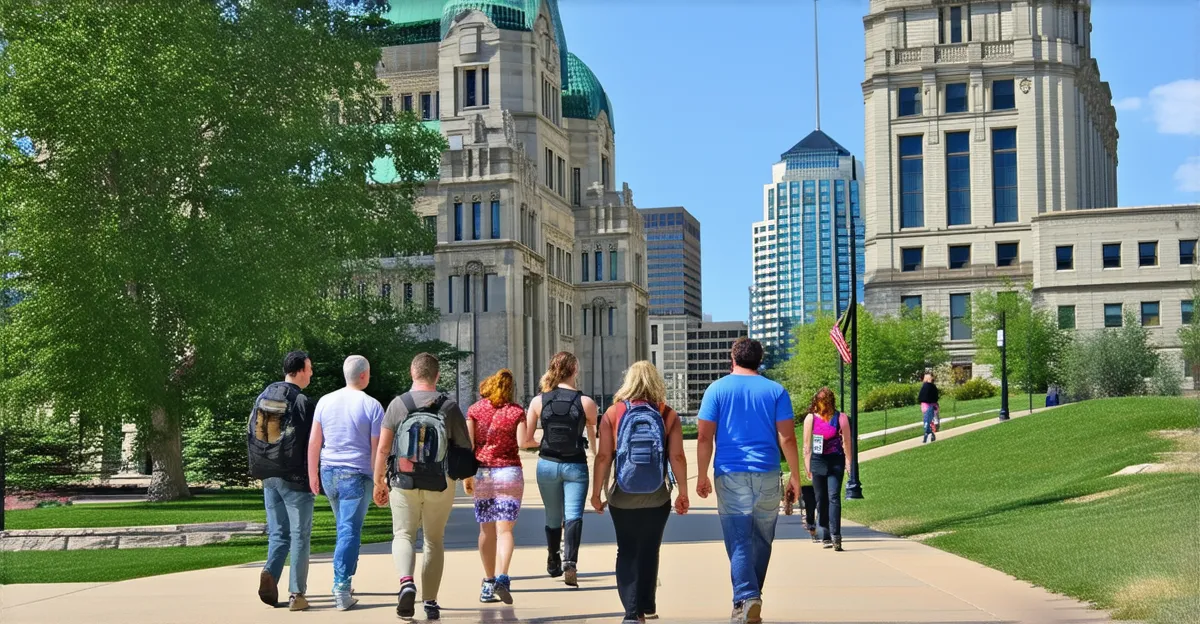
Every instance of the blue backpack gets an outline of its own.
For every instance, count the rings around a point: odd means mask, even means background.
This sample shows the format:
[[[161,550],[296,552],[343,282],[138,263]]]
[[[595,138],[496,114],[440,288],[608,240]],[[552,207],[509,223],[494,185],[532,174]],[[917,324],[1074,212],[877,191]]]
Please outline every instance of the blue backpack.
[[[616,439],[615,476],[617,485],[621,491],[630,494],[648,494],[658,491],[663,485],[667,477],[666,431],[664,419],[656,408],[646,403],[633,404],[626,400],[626,410],[618,423]]]

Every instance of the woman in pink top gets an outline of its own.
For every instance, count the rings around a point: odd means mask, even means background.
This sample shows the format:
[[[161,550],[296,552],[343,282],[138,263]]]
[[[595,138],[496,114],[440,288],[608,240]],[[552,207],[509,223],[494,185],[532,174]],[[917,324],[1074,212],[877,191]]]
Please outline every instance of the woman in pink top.
[[[507,369],[502,369],[481,384],[480,393],[483,398],[468,409],[467,422],[479,466],[475,478],[468,481],[468,492],[473,494],[476,518],[480,526],[478,545],[485,573],[479,600],[484,603],[501,601],[508,605],[513,602],[508,572],[514,548],[513,530],[520,509],[524,486],[518,442],[525,434],[524,408],[513,402],[513,374]]]
[[[812,481],[823,535],[824,547],[842,551],[840,526],[841,506],[841,488],[848,458],[852,458],[855,451],[846,415],[835,411],[836,400],[833,392],[826,386],[818,391],[811,404],[804,422],[803,440],[804,462],[807,467],[807,476]]]

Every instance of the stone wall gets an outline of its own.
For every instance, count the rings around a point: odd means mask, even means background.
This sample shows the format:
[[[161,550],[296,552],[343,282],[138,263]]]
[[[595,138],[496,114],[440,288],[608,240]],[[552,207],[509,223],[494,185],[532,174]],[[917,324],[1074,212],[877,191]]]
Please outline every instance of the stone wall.
[[[195,546],[226,542],[235,537],[260,537],[266,534],[266,525],[262,523],[242,522],[130,527],[17,530],[0,532],[0,552],[149,548]]]

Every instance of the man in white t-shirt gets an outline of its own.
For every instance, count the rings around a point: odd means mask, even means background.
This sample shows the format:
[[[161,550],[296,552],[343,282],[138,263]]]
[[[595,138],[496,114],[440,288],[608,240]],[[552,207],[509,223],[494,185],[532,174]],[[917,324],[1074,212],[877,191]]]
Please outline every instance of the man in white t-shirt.
[[[352,597],[351,582],[358,563],[362,527],[371,497],[372,469],[371,460],[377,448],[384,411],[380,403],[363,391],[369,383],[370,371],[368,360],[361,356],[352,354],[343,364],[346,387],[322,397],[317,403],[308,451],[309,485],[315,495],[323,487],[335,517],[337,538],[333,559],[334,569],[333,593],[337,610],[347,610],[358,601]]]

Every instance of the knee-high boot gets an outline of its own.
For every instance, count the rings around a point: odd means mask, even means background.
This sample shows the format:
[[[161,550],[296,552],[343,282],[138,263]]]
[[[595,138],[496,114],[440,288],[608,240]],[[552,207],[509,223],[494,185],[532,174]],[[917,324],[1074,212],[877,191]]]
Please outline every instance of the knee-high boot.
[[[566,584],[574,586],[577,585],[576,567],[578,554],[582,533],[582,519],[568,520],[565,525],[563,564]]]
[[[552,528],[546,527],[545,530],[548,553],[547,566],[547,572],[553,578],[557,578],[563,574],[562,561],[560,551],[563,532],[563,528]]]

